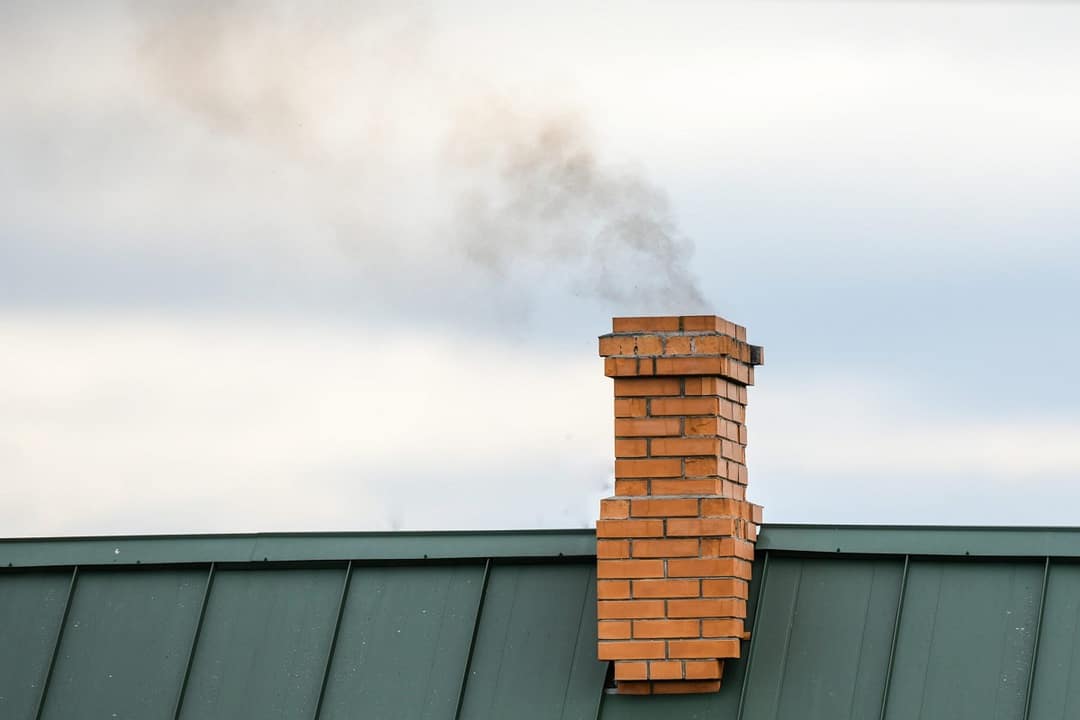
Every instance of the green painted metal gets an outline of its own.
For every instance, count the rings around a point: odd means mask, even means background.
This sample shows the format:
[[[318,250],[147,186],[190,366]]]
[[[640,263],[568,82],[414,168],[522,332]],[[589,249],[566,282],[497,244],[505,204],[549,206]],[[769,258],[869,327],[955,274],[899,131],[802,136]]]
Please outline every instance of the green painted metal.
[[[1042,558],[1049,557],[1080,558],[1080,528],[1055,527],[1047,528],[1003,527],[889,526],[823,526],[774,524],[763,527],[757,546],[759,550],[826,553],[907,555],[920,556]]]
[[[42,692],[65,607],[72,576],[71,570],[0,573],[0,718],[24,718],[33,717]]]
[[[913,560],[910,567],[886,717],[890,720],[982,720],[1023,717],[1029,669],[1032,661],[1044,563],[1026,562],[958,562]]]
[[[316,720],[321,716],[323,705],[330,676],[331,665],[334,659],[340,634],[340,630],[348,596],[352,583],[353,562],[349,561],[346,566],[344,580],[341,592],[328,651],[323,668],[319,691],[313,717]]]
[[[329,533],[301,533],[169,536],[124,536],[81,538],[0,539],[0,568],[153,564],[182,564],[341,561],[355,560],[376,561],[449,560],[499,558],[585,558],[595,555],[595,535],[592,529],[470,532]]]
[[[890,643],[884,685],[879,714],[879,720],[885,720],[888,708],[888,695],[895,663],[897,642],[899,637],[900,626],[903,616],[904,600],[910,568],[911,556],[905,556],[900,586],[898,591],[897,606]]]
[[[1051,559],[1047,557],[1044,564],[1042,585],[1040,591],[1040,601],[1034,629],[1034,642],[1032,654],[1032,662],[1030,663],[1023,716],[1024,720],[1029,720],[1032,698],[1032,693],[1036,676],[1040,651],[1040,643],[1042,636],[1042,631],[1051,567]]]
[[[776,557],[771,562],[768,580],[768,594],[759,611],[754,663],[749,669],[743,718],[799,717],[808,720],[832,720],[872,718],[879,712],[889,658],[889,651],[903,567],[902,561],[853,559],[840,562],[831,559]]]
[[[323,665],[331,640],[345,569],[296,568],[288,570],[217,570],[179,717],[203,720],[246,718],[310,718],[315,709]]]
[[[550,532],[257,535],[0,541],[0,719],[46,717],[231,718],[554,718],[752,720],[1029,718],[1055,720],[1080,718],[1080,562],[1080,529],[1031,529],[768,526],[762,531],[751,589],[745,659],[727,661],[720,693],[686,696],[619,696],[601,692],[606,665],[595,660],[594,538],[591,531]]]
[[[1080,565],[1054,562],[1050,567],[1042,625],[1041,639],[1038,646],[1037,671],[1034,677],[1029,718],[1033,720],[1069,720],[1080,717]]]
[[[206,574],[197,570],[172,569],[136,571],[82,571],[72,601],[41,716],[50,720],[79,717],[171,719],[176,690],[184,671],[184,653],[177,651],[186,647],[197,620]]]
[[[484,601],[487,595],[487,589],[492,567],[492,559],[488,558],[485,562],[481,585],[481,590],[477,605],[465,663],[459,684],[458,695],[454,715],[455,720],[460,719],[465,696],[465,690],[468,680],[468,675],[474,653],[482,615]]]
[[[52,644],[46,669],[33,715],[34,720],[41,720],[47,696],[51,686],[51,681],[59,652],[62,639],[67,625],[67,621],[79,575],[79,567],[75,566],[72,570],[63,608],[58,624],[55,638]]]
[[[355,718],[360,707],[367,717],[391,717],[405,719],[451,719],[454,715],[482,585],[484,566],[481,562],[430,566],[371,566],[354,569],[329,674],[321,719]]]
[[[479,628],[469,670],[460,716],[468,720],[537,719],[594,720],[607,665],[595,659],[596,633],[594,564],[495,564],[491,570]]]
[[[194,630],[190,642],[184,665],[184,673],[177,692],[172,716],[173,720],[178,720],[182,709],[184,696],[190,676],[195,653],[201,632],[210,593],[213,587],[213,583],[216,572],[216,564],[210,563],[208,570],[202,596],[199,605],[199,610]]]
[[[425,560],[586,558],[595,555],[595,535],[591,529],[474,532],[306,533],[169,536],[128,536],[77,538],[0,539],[0,568],[153,564],[182,564],[341,561],[421,561]],[[828,526],[779,524],[763,526],[758,542],[759,551],[806,553],[1042,558],[1080,558],[1080,528],[997,528],[918,526]]]

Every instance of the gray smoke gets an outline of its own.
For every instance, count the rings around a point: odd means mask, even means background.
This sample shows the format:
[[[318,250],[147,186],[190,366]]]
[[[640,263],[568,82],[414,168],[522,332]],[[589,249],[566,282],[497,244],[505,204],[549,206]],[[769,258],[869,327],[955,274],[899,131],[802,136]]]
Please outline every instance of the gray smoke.
[[[450,156],[482,180],[473,182],[458,208],[458,237],[466,256],[498,276],[505,276],[519,263],[539,262],[542,266],[566,269],[576,292],[624,306],[700,309],[705,303],[697,280],[686,266],[693,251],[692,242],[680,233],[665,194],[638,173],[607,168],[598,161],[587,127],[575,116],[525,118],[498,103],[484,109],[482,120],[475,114],[468,115],[470,126],[453,134]]]
[[[434,118],[447,118],[443,136],[428,155],[438,194],[447,198],[452,249],[500,285],[517,291],[551,284],[553,276],[562,276],[571,292],[639,311],[702,309],[705,303],[697,281],[688,266],[694,245],[679,230],[666,195],[639,172],[602,163],[585,123],[567,110],[523,113],[495,92],[476,92],[475,85],[444,87],[439,74],[448,60],[431,57],[430,26],[421,14],[389,5],[320,4],[313,6],[251,4],[238,0],[133,8],[141,33],[138,59],[154,89],[204,124],[208,130],[260,145],[327,178],[327,192],[319,193],[321,210],[336,227],[370,226],[372,212],[361,197],[342,197],[340,187],[378,172],[378,158],[414,150],[398,137],[397,124],[421,106]],[[383,237],[401,245],[401,234],[376,231],[350,243],[350,258],[378,251],[371,238]],[[432,218],[425,242],[445,236],[446,223]]]

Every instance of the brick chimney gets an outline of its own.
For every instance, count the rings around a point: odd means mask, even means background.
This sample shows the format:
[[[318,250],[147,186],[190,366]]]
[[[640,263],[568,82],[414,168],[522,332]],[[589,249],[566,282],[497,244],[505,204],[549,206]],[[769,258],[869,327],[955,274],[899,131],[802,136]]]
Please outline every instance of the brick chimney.
[[[614,378],[615,450],[615,496],[602,500],[597,526],[599,659],[613,661],[618,692],[637,694],[719,691],[724,659],[739,657],[760,507],[745,501],[747,471],[745,463],[747,386],[753,384],[754,366],[763,363],[763,349],[746,343],[745,329],[717,316],[614,317],[612,333],[600,337],[600,355],[605,358],[605,375]]]

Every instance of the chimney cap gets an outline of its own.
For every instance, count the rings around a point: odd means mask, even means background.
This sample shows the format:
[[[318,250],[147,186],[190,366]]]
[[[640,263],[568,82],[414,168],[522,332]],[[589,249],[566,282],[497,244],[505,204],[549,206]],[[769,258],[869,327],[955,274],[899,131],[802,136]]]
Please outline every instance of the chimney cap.
[[[753,384],[753,367],[764,363],[764,348],[746,343],[746,329],[716,315],[686,315],[680,316],[613,317],[613,332],[600,337],[599,354],[605,358],[605,373],[611,377],[712,375],[724,377],[746,385]]]
[[[746,329],[719,316],[713,315],[683,315],[679,316],[653,316],[613,317],[612,322],[612,334],[661,333],[680,333],[705,332],[725,334],[744,342],[746,341]]]

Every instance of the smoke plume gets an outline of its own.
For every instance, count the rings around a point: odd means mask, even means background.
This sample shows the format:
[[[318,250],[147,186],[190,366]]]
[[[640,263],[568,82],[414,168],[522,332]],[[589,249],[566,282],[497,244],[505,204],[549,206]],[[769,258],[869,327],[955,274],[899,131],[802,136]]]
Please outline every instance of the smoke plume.
[[[315,204],[331,226],[371,228],[373,209],[362,194],[343,196],[343,189],[374,182],[405,199],[415,192],[408,173],[385,172],[400,157],[417,155],[414,127],[418,116],[439,127],[423,155],[430,187],[442,200],[446,215],[430,217],[408,236],[383,228],[348,239],[350,257],[361,260],[389,242],[401,258],[423,257],[425,246],[449,249],[503,288],[528,294],[560,277],[570,292],[638,311],[700,309],[706,303],[689,265],[694,245],[680,231],[666,195],[639,172],[603,161],[583,117],[564,107],[522,111],[480,77],[463,81],[446,68],[453,62],[434,53],[430,23],[422,14],[388,5],[370,5],[358,11],[346,5],[270,6],[235,1],[176,5],[168,12],[134,9],[141,31],[139,60],[152,87],[213,133],[252,143],[306,169],[327,185]],[[416,252],[401,252],[402,242],[417,243]],[[399,222],[384,216],[384,226]]]

